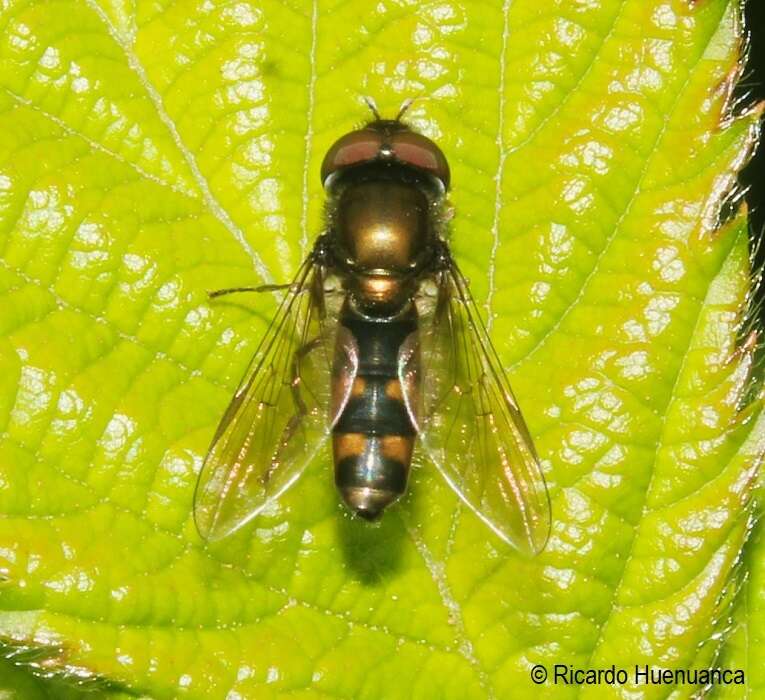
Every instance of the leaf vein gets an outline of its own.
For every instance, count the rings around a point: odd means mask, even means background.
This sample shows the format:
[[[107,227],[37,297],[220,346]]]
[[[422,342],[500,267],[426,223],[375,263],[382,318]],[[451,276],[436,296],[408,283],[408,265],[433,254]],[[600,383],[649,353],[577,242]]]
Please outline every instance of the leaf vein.
[[[236,224],[226,210],[217,199],[201,170],[192,151],[186,146],[175,123],[165,108],[162,96],[152,83],[134,51],[127,45],[106,14],[95,0],[86,0],[87,5],[99,16],[113,40],[122,49],[129,67],[134,72],[154,107],[158,116],[168,130],[174,143],[187,163],[202,194],[203,199],[209,210],[235,239],[253,262],[254,269],[265,283],[273,283],[273,278],[260,256],[251,246],[244,233]]]

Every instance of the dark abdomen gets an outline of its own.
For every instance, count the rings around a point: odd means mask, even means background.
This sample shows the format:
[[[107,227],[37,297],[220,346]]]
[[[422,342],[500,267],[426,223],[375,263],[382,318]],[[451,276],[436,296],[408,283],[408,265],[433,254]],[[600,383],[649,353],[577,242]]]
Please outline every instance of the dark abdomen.
[[[409,314],[394,320],[369,320],[346,308],[340,322],[354,335],[359,351],[359,368],[349,399],[333,430],[333,446],[336,484],[347,505],[359,515],[372,520],[382,514],[385,507],[401,496],[406,490],[416,432],[405,405],[399,380],[397,363],[399,350],[406,337],[417,329],[417,318],[413,308]]]

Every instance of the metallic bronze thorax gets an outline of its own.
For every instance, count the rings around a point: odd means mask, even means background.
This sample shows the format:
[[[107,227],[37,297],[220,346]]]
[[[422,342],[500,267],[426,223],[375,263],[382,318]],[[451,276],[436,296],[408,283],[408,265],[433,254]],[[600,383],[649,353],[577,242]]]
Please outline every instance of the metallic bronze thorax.
[[[384,179],[373,179],[348,183],[339,195],[332,224],[337,256],[348,271],[348,285],[358,305],[373,316],[400,308],[411,292],[419,271],[431,250],[434,233],[429,212],[430,203],[425,192],[418,184]]]

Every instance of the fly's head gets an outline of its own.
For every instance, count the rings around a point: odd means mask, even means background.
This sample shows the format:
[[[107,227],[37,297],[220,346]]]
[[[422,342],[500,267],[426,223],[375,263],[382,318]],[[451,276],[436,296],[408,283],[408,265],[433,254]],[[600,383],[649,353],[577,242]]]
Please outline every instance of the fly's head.
[[[366,124],[363,128],[346,133],[335,142],[328,151],[321,166],[321,179],[323,185],[329,192],[340,174],[361,165],[374,163],[395,165],[400,164],[433,179],[443,194],[448,190],[450,182],[450,171],[447,159],[439,147],[429,138],[412,130],[401,118],[408,103],[394,119],[383,119],[377,113],[376,109],[372,107],[375,118]]]

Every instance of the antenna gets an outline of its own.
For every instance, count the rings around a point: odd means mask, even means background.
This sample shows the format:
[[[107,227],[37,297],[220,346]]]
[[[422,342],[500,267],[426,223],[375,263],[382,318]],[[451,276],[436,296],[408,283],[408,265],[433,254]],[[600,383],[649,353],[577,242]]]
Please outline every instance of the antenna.
[[[381,117],[379,113],[375,102],[373,98],[367,96],[363,96],[364,101],[373,114],[376,120],[380,121]]]
[[[404,115],[409,109],[414,102],[414,98],[408,98],[403,101],[395,118],[394,121],[400,121]]]

